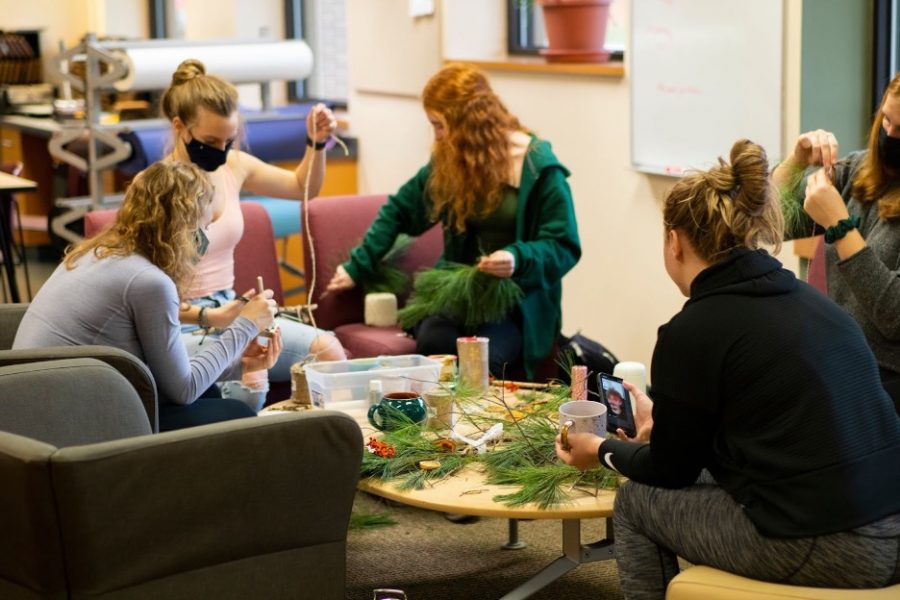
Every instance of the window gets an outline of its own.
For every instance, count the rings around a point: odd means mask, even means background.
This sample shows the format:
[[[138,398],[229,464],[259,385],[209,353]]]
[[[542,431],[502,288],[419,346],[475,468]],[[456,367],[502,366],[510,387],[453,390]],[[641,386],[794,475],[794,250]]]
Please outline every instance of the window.
[[[315,59],[313,72],[306,81],[291,82],[288,86],[288,96],[291,101],[315,99],[323,99],[338,105],[345,105],[348,96],[346,22],[347,0],[285,0],[285,39],[303,38],[311,48]]]
[[[884,91],[891,79],[900,69],[900,42],[898,38],[900,31],[900,0],[876,0],[874,10],[873,62],[872,93],[873,110],[878,110],[880,101]]]
[[[508,46],[509,55],[538,54],[540,49],[548,47],[543,18],[543,10],[533,0],[507,0]],[[624,54],[625,28],[625,13],[626,9],[623,2],[613,2],[610,6],[605,42],[605,49],[612,53],[611,60],[622,60]],[[887,0],[895,2],[899,0]]]
[[[508,40],[508,51],[510,55],[537,54],[539,49],[547,46],[543,20],[542,9],[533,2],[524,2],[520,0],[508,0],[508,16],[507,21],[509,25]]]

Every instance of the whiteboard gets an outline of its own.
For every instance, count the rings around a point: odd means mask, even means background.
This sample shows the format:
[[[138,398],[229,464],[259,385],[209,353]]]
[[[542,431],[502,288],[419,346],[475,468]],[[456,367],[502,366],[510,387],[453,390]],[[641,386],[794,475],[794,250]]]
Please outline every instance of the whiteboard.
[[[782,0],[632,0],[630,61],[631,107],[631,156],[633,168],[646,172],[679,175],[686,170],[708,168],[721,156],[727,159],[731,147],[738,138],[748,138],[766,148],[770,163],[781,156],[782,122],[782,47],[783,11]]]

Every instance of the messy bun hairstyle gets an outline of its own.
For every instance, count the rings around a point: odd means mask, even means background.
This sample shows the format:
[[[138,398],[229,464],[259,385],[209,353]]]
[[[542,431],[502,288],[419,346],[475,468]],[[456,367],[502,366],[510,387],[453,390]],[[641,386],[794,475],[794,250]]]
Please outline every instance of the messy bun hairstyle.
[[[756,249],[762,244],[772,245],[778,253],[783,237],[784,223],[774,189],[769,180],[769,167],[765,151],[762,147],[746,139],[741,139],[732,146],[729,164],[719,157],[719,164],[707,171],[692,173],[681,180],[669,191],[664,204],[664,223],[667,231],[679,230],[687,236],[696,252],[707,262],[716,262],[731,248],[742,247]]]
[[[233,85],[214,75],[207,75],[204,64],[195,58],[182,61],[172,76],[171,84],[162,96],[161,107],[164,116],[171,122],[176,116],[188,127],[193,125],[197,118],[197,108],[201,106],[213,113],[228,118],[238,109],[238,91]]]

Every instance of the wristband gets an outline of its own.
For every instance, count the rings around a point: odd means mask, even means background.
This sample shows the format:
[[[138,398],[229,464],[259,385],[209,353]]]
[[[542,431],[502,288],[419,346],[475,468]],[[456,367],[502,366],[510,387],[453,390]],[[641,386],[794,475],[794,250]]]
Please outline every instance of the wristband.
[[[322,142],[314,142],[308,135],[306,138],[306,145],[309,147],[313,147],[317,150],[321,150],[325,148],[327,144],[327,140]]]
[[[201,329],[209,329],[210,325],[206,318],[205,313],[208,307],[203,305],[200,309],[198,316],[198,324]]]
[[[860,219],[858,215],[852,215],[846,219],[842,219],[836,224],[826,229],[824,235],[824,239],[826,243],[831,244],[845,237],[848,232],[854,229],[857,229],[860,223]]]

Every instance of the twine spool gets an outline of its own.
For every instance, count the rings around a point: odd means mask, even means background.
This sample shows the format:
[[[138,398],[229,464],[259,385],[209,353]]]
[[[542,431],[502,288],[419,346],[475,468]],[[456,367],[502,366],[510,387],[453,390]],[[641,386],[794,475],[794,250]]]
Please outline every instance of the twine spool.
[[[587,366],[579,365],[573,365],[571,369],[571,396],[572,400],[587,400],[588,396],[588,370]]]
[[[305,373],[305,364],[298,362],[291,366],[290,370],[291,376],[291,400],[302,405],[312,405],[307,380]]]
[[[489,338],[470,336],[457,338],[457,353],[459,361],[459,367],[460,381],[463,386],[476,392],[486,392],[489,386]]]
[[[398,320],[397,313],[398,313],[397,296],[391,293],[370,293],[365,296],[364,322],[367,326],[378,327],[389,327],[397,324]]]
[[[456,355],[446,354],[437,354],[435,355],[428,355],[428,359],[438,360],[441,364],[439,375],[439,382],[445,383],[452,382],[455,380],[457,372]]]
[[[454,394],[448,390],[440,388],[434,388],[423,393],[424,399],[429,409],[429,418],[427,423],[428,427],[435,429],[452,429],[456,422],[456,414],[454,406]]]

